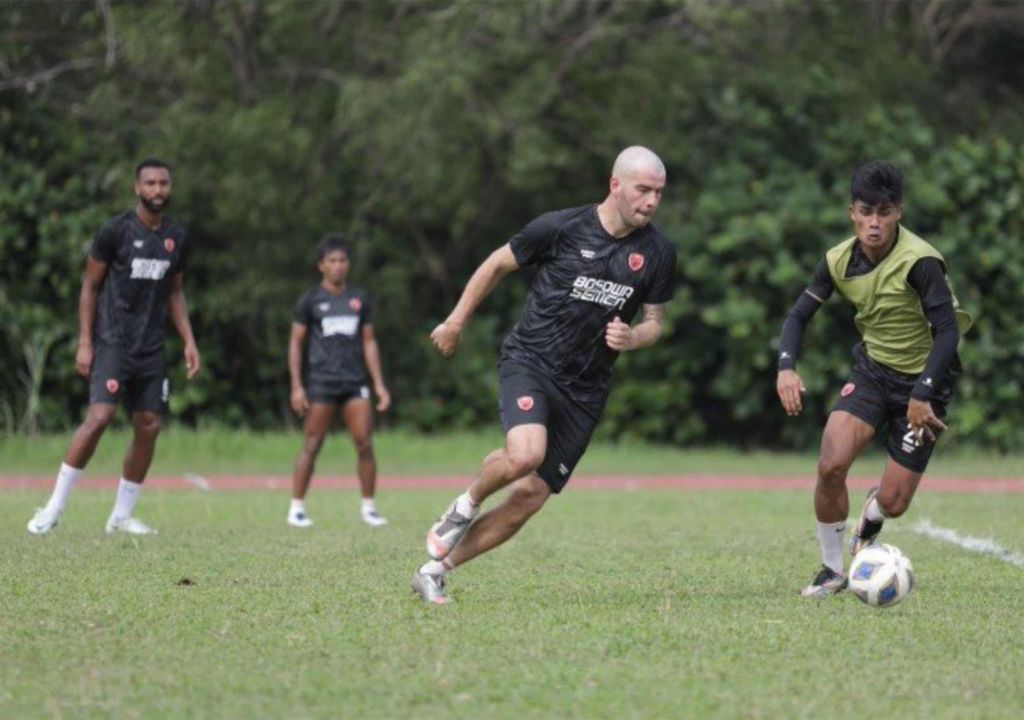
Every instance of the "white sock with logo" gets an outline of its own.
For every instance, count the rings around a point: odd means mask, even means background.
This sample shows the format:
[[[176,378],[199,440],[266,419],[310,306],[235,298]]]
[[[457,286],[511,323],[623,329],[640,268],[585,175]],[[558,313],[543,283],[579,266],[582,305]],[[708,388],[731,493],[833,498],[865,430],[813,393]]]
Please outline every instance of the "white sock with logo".
[[[304,513],[306,511],[304,499],[298,499],[292,498],[290,506],[289,514]]]
[[[472,519],[479,513],[480,505],[473,500],[468,490],[457,498],[455,504],[455,510],[464,517]]]
[[[131,517],[139,497],[142,485],[125,479],[121,477],[118,488],[114,508],[112,512],[112,519],[121,520]]]
[[[361,512],[364,514],[376,512],[375,499],[371,497],[369,498],[363,497],[361,503]]]
[[[888,518],[883,512],[877,500],[877,496],[868,503],[865,513],[866,519],[873,522],[878,522],[883,521]]]
[[[843,555],[844,535],[846,527],[845,521],[826,523],[818,521],[817,526],[817,536],[820,544],[822,561],[824,565],[840,575],[844,573]]]
[[[46,506],[46,510],[53,511],[62,512],[66,506],[70,493],[81,474],[82,470],[70,466],[63,462],[57,476],[53,492]]]

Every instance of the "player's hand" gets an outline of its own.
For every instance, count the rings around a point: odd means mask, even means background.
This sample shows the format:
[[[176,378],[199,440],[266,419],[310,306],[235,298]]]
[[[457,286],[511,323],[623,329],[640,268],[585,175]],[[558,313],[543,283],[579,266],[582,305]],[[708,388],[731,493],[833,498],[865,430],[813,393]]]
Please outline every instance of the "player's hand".
[[[802,393],[806,392],[806,388],[800,376],[793,370],[786,369],[778,371],[777,382],[777,392],[783,407],[788,415],[796,417],[802,410]]]
[[[451,357],[455,352],[460,342],[462,329],[453,323],[446,321],[438,325],[432,332],[430,336],[433,343],[444,357]]]
[[[635,348],[635,343],[633,330],[631,326],[622,322],[618,316],[615,316],[612,321],[607,324],[606,329],[606,343],[609,348],[621,352],[631,350]]]
[[[291,407],[297,416],[301,418],[305,416],[309,408],[309,400],[303,387],[297,387],[292,390],[290,401]]]
[[[926,438],[931,442],[935,442],[937,436],[935,432],[947,429],[947,425],[935,415],[930,402],[911,398],[908,404],[907,415],[908,424],[917,437],[919,442]]]
[[[197,346],[194,343],[185,345],[184,352],[184,356],[187,372],[187,379],[192,380],[199,373],[201,366],[201,358]]]
[[[375,386],[374,391],[378,400],[376,406],[376,410],[379,412],[384,412],[391,406],[391,397],[387,388],[383,384]]]
[[[94,357],[94,351],[91,343],[80,343],[76,353],[76,370],[78,374],[88,379],[89,378]]]

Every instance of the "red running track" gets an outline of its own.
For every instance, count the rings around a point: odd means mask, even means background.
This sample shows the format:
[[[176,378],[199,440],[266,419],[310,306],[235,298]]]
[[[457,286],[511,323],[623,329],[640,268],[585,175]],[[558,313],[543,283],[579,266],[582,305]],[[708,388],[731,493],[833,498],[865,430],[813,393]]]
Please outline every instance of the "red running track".
[[[692,474],[631,476],[617,475],[581,475],[571,480],[568,488],[592,490],[812,490],[815,478],[808,476],[775,476],[708,475]],[[147,487],[170,490],[200,489],[221,490],[285,490],[290,488],[290,477],[282,475],[212,475],[204,477],[178,475],[174,476],[155,476],[146,481]],[[1024,477],[1003,478],[925,477],[920,488],[927,492],[970,493],[1024,493]],[[461,489],[467,486],[471,478],[466,476],[381,476],[377,484],[383,491],[418,489]],[[40,475],[0,475],[0,490],[48,490],[52,488],[53,477]],[[314,477],[313,488],[353,490],[359,486],[354,476]],[[79,482],[78,487],[97,489],[115,489],[118,478],[86,476]],[[851,477],[848,482],[850,489],[865,490],[877,483],[877,476]]]

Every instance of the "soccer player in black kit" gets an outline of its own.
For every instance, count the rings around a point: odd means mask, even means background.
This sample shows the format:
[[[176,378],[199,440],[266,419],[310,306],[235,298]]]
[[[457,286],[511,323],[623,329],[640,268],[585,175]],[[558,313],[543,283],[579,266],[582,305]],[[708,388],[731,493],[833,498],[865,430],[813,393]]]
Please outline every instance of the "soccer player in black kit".
[[[378,411],[385,412],[390,404],[390,394],[384,382],[378,345],[373,331],[371,298],[366,291],[346,284],[351,262],[351,247],[341,235],[332,234],[325,237],[319,245],[317,258],[322,281],[300,297],[295,307],[289,347],[288,362],[291,384],[291,405],[296,414],[305,418],[305,439],[294,468],[292,499],[287,518],[289,525],[305,528],[314,524],[306,511],[305,501],[316,459],[339,408],[353,440],[357,454],[357,471],[362,493],[361,518],[370,527],[385,526],[388,521],[378,513],[375,503],[376,465],[372,442],[373,410],[367,372],[372,378]],[[308,337],[308,375],[304,386],[302,377],[303,346]]]
[[[446,358],[456,351],[464,326],[476,308],[506,274],[531,265],[537,271],[520,319],[505,341],[501,352],[499,409],[506,436],[506,446],[489,454],[468,490],[457,498],[428,532],[426,544],[431,559],[415,572],[411,587],[426,603],[447,604],[446,577],[451,570],[511,538],[552,495],[562,490],[589,443],[608,396],[612,366],[620,353],[652,345],[661,336],[666,303],[672,298],[676,262],[675,247],[650,221],[660,202],[666,179],[664,164],[652,151],[635,145],[622,151],[614,162],[608,197],[600,204],[548,213],[533,220],[507,243],[492,253],[473,274],[453,312],[430,335],[436,347]],[[478,517],[481,504],[494,492],[511,485],[506,501]],[[634,327],[630,324],[639,311],[641,319]]]
[[[90,402],[85,420],[74,435],[47,505],[37,511],[26,527],[31,534],[45,534],[57,526],[73,487],[92,455],[123,398],[131,415],[134,436],[125,458],[114,507],[105,527],[108,533],[152,534],[156,531],[132,515],[154,451],[169,393],[164,345],[168,317],[183,340],[188,379],[193,379],[200,370],[200,357],[189,321],[183,287],[183,274],[189,249],[186,230],[162,216],[171,199],[171,176],[168,164],[150,157],[136,167],[134,189],[139,202],[135,208],[112,218],[100,228],[90,247],[79,300],[80,331],[76,361],[77,372],[90,380]]]

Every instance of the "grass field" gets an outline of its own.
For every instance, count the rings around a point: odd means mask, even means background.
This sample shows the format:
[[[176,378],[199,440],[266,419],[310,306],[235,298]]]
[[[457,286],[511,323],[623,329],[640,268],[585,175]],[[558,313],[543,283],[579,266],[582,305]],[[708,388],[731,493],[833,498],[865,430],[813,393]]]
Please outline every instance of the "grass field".
[[[245,430],[211,429],[196,432],[171,427],[160,436],[151,474],[264,474],[289,475],[301,442],[300,432],[257,433]],[[614,443],[592,443],[576,474],[597,473],[622,474],[671,474],[814,475],[816,460],[815,453],[742,452],[732,448],[710,449],[685,449],[632,442]],[[394,475],[441,474],[465,475],[475,471],[484,455],[503,441],[498,427],[490,431],[424,436],[398,431],[379,432],[374,439],[381,473]],[[55,474],[70,441],[71,433],[30,438],[0,435],[0,472]],[[938,447],[929,474],[970,477],[1024,477],[1024,456],[986,454]],[[106,433],[89,467],[89,474],[116,475],[131,435],[120,428]],[[354,455],[348,435],[336,433],[327,441],[318,461],[317,472],[324,474],[353,474]],[[875,451],[860,458],[853,473],[870,474],[880,472],[885,460],[883,454]]]
[[[819,563],[806,492],[570,491],[550,503],[511,543],[453,573],[451,607],[424,607],[408,591],[410,573],[424,558],[423,531],[451,496],[439,491],[394,492],[380,498],[391,526],[373,531],[358,523],[354,493],[323,491],[310,498],[317,527],[305,532],[286,527],[281,493],[148,492],[138,513],[162,532],[153,538],[106,537],[101,529],[113,498],[110,492],[78,491],[55,534],[30,538],[23,526],[45,493],[10,490],[0,506],[0,717],[167,718],[206,717],[419,718],[799,718],[880,716],[906,718],[1019,718],[1024,704],[1023,570],[996,559],[972,554],[911,532],[914,522],[923,518],[1024,551],[1020,496],[921,494],[908,516],[887,526],[882,538],[903,548],[915,563],[920,586],[902,605],[883,611],[868,609],[847,593],[824,602],[795,597]]]

